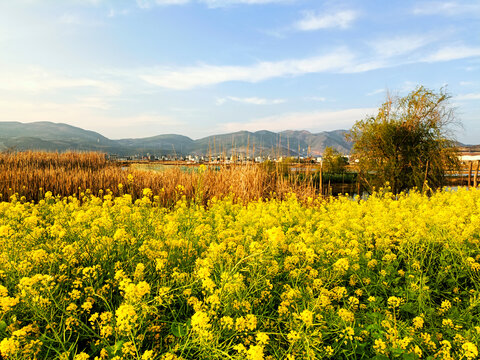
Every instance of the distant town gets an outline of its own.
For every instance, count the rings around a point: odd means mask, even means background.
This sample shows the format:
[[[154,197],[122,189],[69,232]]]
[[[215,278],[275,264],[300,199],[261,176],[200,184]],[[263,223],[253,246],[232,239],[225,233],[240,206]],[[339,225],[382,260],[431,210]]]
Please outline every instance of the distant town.
[[[181,162],[195,164],[209,163],[214,164],[252,163],[262,163],[267,161],[274,162],[283,162],[287,161],[301,163],[306,163],[315,164],[322,163],[323,157],[322,155],[303,156],[282,156],[276,157],[268,155],[269,156],[257,156],[253,157],[244,155],[218,156],[188,155],[163,155],[159,156],[147,153],[146,155],[138,154],[131,156],[120,156],[116,154],[107,154],[107,159],[111,161],[126,162],[148,161],[149,162]],[[480,153],[474,152],[460,152],[460,160],[463,162],[476,161],[480,161]],[[351,156],[343,154],[341,155],[349,161]]]
[[[132,156],[120,156],[116,154],[108,154],[107,159],[111,161],[126,162],[137,161],[168,162],[203,163],[223,164],[242,163],[262,163],[267,161],[276,162],[283,162],[288,159],[301,163],[322,163],[322,155],[308,156],[280,156],[276,157],[270,156],[255,156],[255,157],[244,155],[211,156],[195,155],[163,155],[159,156],[148,153],[144,155],[139,154]],[[349,159],[350,155],[341,155],[348,159]]]

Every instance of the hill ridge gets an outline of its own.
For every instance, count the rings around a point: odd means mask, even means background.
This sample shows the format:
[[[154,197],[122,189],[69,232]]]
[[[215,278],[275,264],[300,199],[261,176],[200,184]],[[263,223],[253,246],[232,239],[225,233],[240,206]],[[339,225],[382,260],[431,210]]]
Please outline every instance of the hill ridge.
[[[195,139],[179,134],[162,134],[141,138],[110,139],[97,132],[67,124],[44,121],[25,123],[14,121],[0,122],[0,150],[36,150],[59,151],[75,150],[82,151],[97,151],[124,156],[139,154],[169,155],[174,153],[178,155],[202,155],[237,152],[246,152],[248,146],[250,153],[255,147],[255,155],[320,155],[324,150],[326,146],[330,146],[345,154],[350,152],[351,144],[346,141],[344,137],[346,130],[337,130],[314,133],[307,130],[288,130],[277,132],[266,130],[251,131],[243,130],[231,133],[217,134]]]

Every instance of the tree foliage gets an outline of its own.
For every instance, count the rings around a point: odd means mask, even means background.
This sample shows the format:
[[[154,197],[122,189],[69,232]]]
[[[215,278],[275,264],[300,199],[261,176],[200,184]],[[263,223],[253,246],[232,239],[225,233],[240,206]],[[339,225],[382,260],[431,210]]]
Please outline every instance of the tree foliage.
[[[352,158],[358,167],[360,177],[368,189],[377,186],[382,186],[388,181],[394,193],[415,187],[422,188],[427,180],[430,188],[437,188],[444,185],[446,172],[458,166],[458,154],[454,137],[451,131],[451,125],[456,123],[454,110],[449,104],[449,96],[443,88],[436,92],[420,86],[404,97],[393,97],[388,95],[386,100],[379,109],[377,115],[356,122],[348,136],[349,140],[353,142]]]
[[[340,173],[344,172],[347,164],[347,158],[342,155],[342,154],[335,149],[331,147],[326,147],[323,153],[322,163],[323,171],[327,173]]]

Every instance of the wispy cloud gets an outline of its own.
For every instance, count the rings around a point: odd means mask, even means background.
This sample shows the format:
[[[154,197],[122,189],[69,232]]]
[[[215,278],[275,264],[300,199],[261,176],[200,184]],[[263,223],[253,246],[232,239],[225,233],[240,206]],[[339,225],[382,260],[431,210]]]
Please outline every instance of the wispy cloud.
[[[83,97],[77,97],[74,106],[86,108],[90,108],[94,109],[105,110],[111,109],[111,105],[104,97],[98,96],[85,96]]]
[[[103,135],[112,138],[118,138],[125,137],[126,134],[131,137],[140,137],[151,136],[152,132],[160,134],[167,132],[184,132],[188,131],[188,126],[183,122],[178,119],[163,114],[152,112],[139,112],[135,115],[129,116],[116,115],[105,112],[103,108],[95,105],[84,99],[79,99],[79,101],[64,103],[36,101],[10,100],[0,99],[1,118],[11,121],[29,122],[34,121],[48,121],[66,123],[86,129],[97,131]]]
[[[464,70],[469,72],[478,70],[479,67],[475,66],[467,66],[463,68],[465,69]]]
[[[305,100],[311,101],[324,102],[328,100],[324,97],[313,96],[309,97],[306,97]]]
[[[384,89],[378,89],[374,90],[366,94],[367,96],[371,96],[383,93],[387,90]]]
[[[196,66],[182,67],[157,67],[138,70],[138,77],[151,84],[165,88],[180,90],[186,90],[202,86],[206,86],[233,81],[238,81],[254,83],[280,77],[295,76],[314,73],[359,73],[407,64],[411,64],[424,62],[431,63],[476,57],[480,56],[480,47],[460,46],[443,46],[432,52],[425,52],[406,58],[402,58],[399,52],[389,51],[390,54],[397,54],[389,57],[376,55],[368,57],[356,55],[346,48],[339,48],[327,54],[308,58],[285,60],[273,62],[260,62],[252,65],[238,66],[200,64]],[[417,48],[426,41],[418,43],[411,47]],[[404,47],[402,54],[408,50]]]
[[[401,64],[401,61],[393,61],[389,59],[385,59],[363,60],[364,61],[358,60],[349,64],[343,68],[338,72],[343,73],[361,73],[379,69],[391,67]]]
[[[330,111],[303,112],[283,114],[255,119],[245,123],[239,122],[232,122],[224,124],[223,130],[229,132],[243,130],[254,131],[261,130],[280,131],[288,129],[308,129],[312,131],[329,130],[333,130],[341,128],[350,128],[356,120],[362,119],[366,116],[374,113],[379,109],[373,108],[353,108],[353,109]]]
[[[83,16],[79,13],[70,12],[66,12],[57,18],[57,23],[68,26],[77,26],[98,27],[104,25],[104,23],[101,19],[101,17],[94,17],[96,16],[91,17]],[[110,16],[113,10],[106,16]]]
[[[480,47],[475,47],[464,45],[447,45],[439,46],[436,50],[411,51],[409,50],[410,46],[406,45],[403,49],[399,49],[396,54],[394,50],[387,52],[392,56],[381,56],[377,55],[377,60],[369,60],[355,64],[345,68],[342,72],[347,73],[358,73],[373,70],[398,66],[407,64],[444,62],[470,58],[475,58],[480,56]],[[412,46],[416,46],[418,50],[423,46],[421,41]],[[411,53],[411,55],[407,57],[403,56],[408,54]],[[425,41],[425,45],[429,42]]]
[[[225,7],[233,5],[242,5],[240,4],[249,5],[259,5],[279,3],[292,3],[296,1],[294,0],[199,0],[199,2],[204,3],[208,6],[212,8]]]
[[[148,9],[157,6],[178,5],[182,5],[190,3],[201,3],[211,8],[217,8],[226,7],[234,5],[257,5],[279,3],[292,3],[296,0],[136,0],[139,7],[143,9]]]
[[[31,67],[20,72],[15,72],[11,71],[3,73],[0,72],[0,89],[11,91],[34,92],[40,92],[63,89],[74,88],[90,88],[101,94],[110,96],[119,95],[121,92],[121,87],[116,83],[108,81],[100,80],[93,78],[75,76],[75,77],[54,73],[38,67]]]
[[[480,3],[473,1],[468,2],[450,1],[431,1],[418,4],[414,7],[413,12],[416,15],[436,15],[451,16],[464,15],[466,14],[472,16],[480,17]]]
[[[435,62],[455,60],[467,58],[480,56],[480,47],[473,47],[461,45],[459,46],[445,46],[439,49],[433,53],[423,58],[422,61],[427,62]]]
[[[377,54],[382,57],[390,57],[402,55],[407,54],[419,49],[436,40],[434,36],[414,34],[416,35],[396,36],[385,38],[377,39],[368,43],[370,47],[372,47]]]
[[[115,18],[115,17],[128,15],[130,12],[130,10],[128,9],[123,9],[119,10],[112,8],[108,11],[107,17],[111,18]]]
[[[186,4],[190,2],[190,0],[136,0],[138,7],[142,8],[143,9],[147,9],[151,8],[155,6],[178,5],[181,5]]]
[[[351,10],[341,10],[336,12],[330,12],[326,13],[324,12],[316,12],[310,11],[305,13],[303,18],[294,24],[294,28],[301,31],[311,31],[330,28],[336,28],[345,29],[350,27],[354,20],[356,20],[358,16],[358,12]]]
[[[480,93],[468,93],[470,94],[465,94],[456,96],[455,95],[454,100],[459,101],[467,101],[476,100],[480,100]]]
[[[287,101],[284,99],[270,99],[255,97],[239,98],[241,97],[226,96],[228,97],[218,98],[216,100],[216,104],[219,105],[223,105],[225,102],[230,101],[248,104],[259,105],[274,105],[284,103]]]
[[[147,69],[140,74],[140,78],[149,83],[166,88],[181,90],[190,89],[196,87],[216,84],[231,81],[257,82],[279,77],[300,75],[304,74],[340,70],[351,64],[353,60],[353,55],[346,49],[339,49],[328,54],[309,58],[288,60],[273,62],[262,62],[248,66],[223,66],[201,65],[195,67],[175,68],[167,68]]]
[[[419,84],[418,83],[418,82],[407,80],[406,80],[394,91],[399,94],[408,93],[415,89]]]
[[[73,24],[75,25],[82,24],[82,22],[79,16],[74,14],[68,13],[64,13],[66,14],[61,15],[59,19],[59,22],[63,24]]]

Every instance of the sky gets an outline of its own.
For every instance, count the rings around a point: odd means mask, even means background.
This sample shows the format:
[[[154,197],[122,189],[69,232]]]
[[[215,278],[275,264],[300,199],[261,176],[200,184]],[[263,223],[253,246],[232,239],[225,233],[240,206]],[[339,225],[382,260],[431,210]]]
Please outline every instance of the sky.
[[[152,136],[169,133],[183,134],[195,139],[210,135],[245,130],[305,130],[316,132],[350,128],[356,121],[375,114],[388,93],[404,96],[420,85],[436,91],[446,88],[451,97],[450,102],[463,126],[455,129],[458,141],[480,145],[480,1],[364,0],[351,1],[287,0],[0,0],[0,121],[48,121],[65,123],[96,131],[112,139]]]

